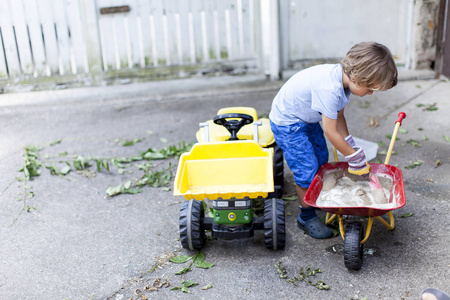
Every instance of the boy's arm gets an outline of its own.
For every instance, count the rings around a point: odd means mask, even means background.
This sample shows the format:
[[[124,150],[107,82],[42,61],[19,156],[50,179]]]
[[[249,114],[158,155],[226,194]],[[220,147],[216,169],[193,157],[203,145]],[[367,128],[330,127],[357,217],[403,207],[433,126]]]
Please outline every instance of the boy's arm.
[[[345,119],[343,115],[343,110],[338,115],[338,119],[331,119],[322,114],[322,120],[324,132],[329,141],[332,143],[335,148],[345,156],[352,155],[355,151],[345,140],[345,137],[348,136],[348,131]]]
[[[353,174],[360,175],[364,175],[370,173],[370,166],[367,162],[363,149],[359,147],[352,148],[347,142],[341,133],[348,134],[348,130],[346,128],[345,119],[342,119],[344,113],[342,113],[340,118],[336,119],[331,119],[322,114],[322,119],[324,132],[327,137],[337,150],[339,150],[345,157],[349,165],[348,171]]]
[[[349,134],[349,132],[347,126],[346,120],[344,116],[344,109],[343,109],[338,113],[337,124],[337,129],[343,138],[346,138]]]

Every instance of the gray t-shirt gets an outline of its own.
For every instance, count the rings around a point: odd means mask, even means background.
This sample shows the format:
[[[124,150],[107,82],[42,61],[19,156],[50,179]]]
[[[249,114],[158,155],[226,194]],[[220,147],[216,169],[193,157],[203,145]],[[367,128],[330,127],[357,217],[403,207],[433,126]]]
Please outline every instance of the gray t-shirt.
[[[301,71],[292,76],[282,87],[274,98],[269,116],[270,120],[278,126],[285,126],[297,123],[319,123],[322,119],[322,114],[332,119],[337,119],[338,112],[349,102],[350,89],[344,89],[342,79],[343,73],[341,64],[324,64],[311,67]]]

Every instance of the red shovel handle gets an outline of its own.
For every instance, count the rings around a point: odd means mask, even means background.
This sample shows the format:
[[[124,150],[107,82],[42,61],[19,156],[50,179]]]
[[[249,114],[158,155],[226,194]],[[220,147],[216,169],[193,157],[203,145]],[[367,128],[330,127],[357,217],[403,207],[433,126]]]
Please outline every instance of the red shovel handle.
[[[402,121],[405,117],[406,119],[406,113],[404,112],[400,112],[398,115],[399,118],[398,119],[395,123],[400,123],[400,127],[402,125]]]

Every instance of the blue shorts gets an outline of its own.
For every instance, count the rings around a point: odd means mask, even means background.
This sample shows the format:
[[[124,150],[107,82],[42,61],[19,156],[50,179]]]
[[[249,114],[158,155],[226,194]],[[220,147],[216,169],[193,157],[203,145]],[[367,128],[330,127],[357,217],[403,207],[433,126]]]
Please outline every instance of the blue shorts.
[[[294,180],[296,184],[303,188],[308,188],[318,170],[323,164],[327,163],[329,154],[326,142],[322,128],[319,123],[306,124],[304,123],[298,123],[286,126],[279,126],[270,121],[276,143],[283,151],[286,161],[294,176]]]

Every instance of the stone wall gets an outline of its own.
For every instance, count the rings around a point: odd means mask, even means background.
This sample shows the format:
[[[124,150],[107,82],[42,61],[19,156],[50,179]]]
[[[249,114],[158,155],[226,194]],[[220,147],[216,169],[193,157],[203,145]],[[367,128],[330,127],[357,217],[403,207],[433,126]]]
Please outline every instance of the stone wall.
[[[439,0],[415,0],[415,14],[414,35],[414,52],[412,69],[433,69],[436,55],[437,33],[437,27],[439,23],[438,17],[439,11]]]

